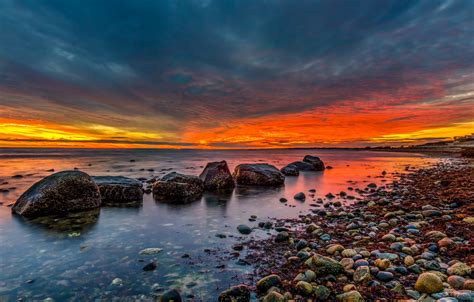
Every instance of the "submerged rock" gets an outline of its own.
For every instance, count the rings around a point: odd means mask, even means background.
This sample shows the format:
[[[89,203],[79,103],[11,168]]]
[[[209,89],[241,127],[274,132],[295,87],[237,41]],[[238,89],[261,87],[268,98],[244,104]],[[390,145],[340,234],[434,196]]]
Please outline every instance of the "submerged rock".
[[[250,291],[248,287],[246,285],[240,284],[241,285],[232,286],[231,288],[224,291],[219,294],[218,301],[221,302],[246,302],[250,301]]]
[[[101,197],[103,203],[116,203],[135,202],[143,200],[143,194],[142,183],[139,181],[134,179],[121,176],[95,176],[91,178],[95,181],[95,183],[98,185]]]
[[[287,165],[287,166],[291,166],[296,168],[299,171],[315,171],[314,168],[314,166],[310,163],[303,161],[296,161]]]
[[[199,177],[204,183],[204,189],[209,190],[232,190],[235,186],[234,181],[227,164],[226,161],[222,161],[218,162],[212,162],[208,163]]]
[[[237,225],[237,230],[242,234],[248,235],[249,234],[253,231],[252,230],[249,226],[242,224],[238,226]]]
[[[274,274],[272,274],[261,279],[256,283],[256,287],[259,292],[267,292],[271,287],[278,286],[281,284],[281,280],[279,276]]]
[[[323,171],[325,168],[325,166],[323,162],[319,157],[308,155],[306,155],[303,160],[305,162],[309,163],[313,166],[313,170],[316,171]]]
[[[299,175],[299,171],[297,167],[295,165],[289,164],[288,165],[282,168],[281,169],[280,171],[286,176],[297,176]]]
[[[280,186],[284,184],[285,177],[275,166],[267,164],[241,164],[236,167],[233,175],[237,183],[241,185],[268,186]]]
[[[182,302],[182,300],[181,296],[177,290],[175,289],[173,289],[166,292],[161,296],[159,301],[162,302]]]
[[[28,217],[35,217],[53,214],[57,214],[96,208],[100,206],[101,202],[99,188],[89,175],[83,172],[77,171],[63,171],[51,175],[45,178],[36,183],[20,196],[12,208],[12,212]]]
[[[203,192],[204,186],[202,180],[195,176],[181,174],[176,172],[172,172],[165,175],[153,184],[153,191],[154,197],[161,200],[175,201],[188,201],[197,199],[201,197]]]

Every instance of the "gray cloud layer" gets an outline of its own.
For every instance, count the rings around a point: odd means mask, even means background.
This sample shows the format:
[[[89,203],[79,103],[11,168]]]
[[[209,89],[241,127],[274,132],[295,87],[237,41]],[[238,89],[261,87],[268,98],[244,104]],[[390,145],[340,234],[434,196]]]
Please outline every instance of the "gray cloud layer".
[[[184,126],[213,127],[229,119],[301,111],[345,100],[377,101],[377,97],[388,95],[401,104],[439,96],[439,89],[452,89],[447,82],[459,75],[455,88],[464,87],[470,79],[460,77],[473,71],[474,57],[474,25],[472,19],[474,2],[469,0],[449,1],[376,0],[370,1],[229,1],[225,0],[183,1],[5,0],[0,3],[0,108],[15,108],[19,116],[32,115],[45,119],[68,121],[72,123],[92,123],[143,129],[155,129],[179,135]]]

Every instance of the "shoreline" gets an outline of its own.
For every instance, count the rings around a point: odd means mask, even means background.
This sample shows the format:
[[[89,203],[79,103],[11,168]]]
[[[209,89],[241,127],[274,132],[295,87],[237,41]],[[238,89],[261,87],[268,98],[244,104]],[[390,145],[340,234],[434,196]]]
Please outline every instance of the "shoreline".
[[[474,282],[471,278],[474,265],[474,246],[469,237],[473,235],[474,162],[457,160],[447,163],[439,163],[427,168],[422,168],[403,175],[399,175],[399,179],[379,187],[362,191],[363,197],[353,205],[341,208],[336,200],[344,198],[345,194],[341,193],[321,209],[315,208],[308,213],[295,218],[274,220],[275,229],[280,232],[266,239],[245,241],[236,245],[236,250],[246,250],[245,260],[256,267],[249,277],[248,291],[256,292],[263,301],[288,301],[290,297],[296,301],[307,301],[313,299],[324,301],[372,301],[378,299],[389,301],[408,299],[420,299],[427,301],[450,297],[455,299],[442,301],[469,301],[473,298]],[[439,278],[443,289],[427,289],[415,285],[420,275],[428,271]],[[310,261],[327,261],[327,265],[333,266],[334,274],[328,273]],[[225,297],[231,297],[228,291],[221,294],[220,301],[231,301]],[[240,255],[236,251],[229,259],[237,260]],[[456,267],[462,267],[465,271],[455,272]],[[271,282],[273,286],[264,286],[265,282]]]

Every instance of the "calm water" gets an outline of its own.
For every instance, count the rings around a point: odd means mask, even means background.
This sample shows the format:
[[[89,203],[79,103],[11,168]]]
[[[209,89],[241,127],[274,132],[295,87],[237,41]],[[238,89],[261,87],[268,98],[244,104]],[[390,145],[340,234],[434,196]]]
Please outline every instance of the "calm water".
[[[178,288],[183,295],[194,296],[196,300],[213,301],[220,291],[231,285],[243,282],[252,268],[221,260],[220,254],[237,242],[246,238],[237,233],[236,226],[243,223],[253,226],[272,217],[293,217],[307,210],[311,201],[302,202],[294,201],[292,197],[295,193],[315,188],[317,197],[322,197],[329,192],[336,193],[350,186],[363,188],[370,182],[381,184],[392,177],[391,173],[382,178],[381,172],[405,171],[405,166],[420,167],[440,160],[415,154],[390,153],[359,151],[310,150],[248,151],[76,150],[50,150],[0,149],[0,189],[10,189],[9,193],[0,193],[0,254],[0,301],[13,301],[19,298],[27,300],[40,300],[50,297],[57,301],[70,300],[84,301],[100,298],[107,300],[117,297],[150,299],[155,293],[171,287]],[[285,186],[279,189],[251,188],[238,188],[226,195],[205,194],[202,199],[188,204],[174,205],[154,201],[152,195],[145,195],[143,205],[135,208],[120,208],[106,207],[96,211],[74,215],[68,218],[52,218],[29,221],[12,215],[7,205],[12,202],[33,183],[50,174],[49,169],[57,171],[77,168],[92,175],[120,175],[137,178],[142,177],[150,178],[165,173],[162,169],[171,169],[182,173],[198,175],[208,161],[227,160],[231,172],[238,163],[268,162],[279,168],[292,161],[301,159],[306,154],[316,155],[334,168],[323,172],[308,172],[296,177],[286,177]],[[155,256],[140,256],[138,251],[148,247],[161,247],[163,252]],[[154,272],[144,272],[141,267],[154,258],[159,266]],[[267,237],[267,231],[255,230],[249,237]],[[123,280],[123,286],[111,285],[112,280],[117,277]],[[278,202],[281,196],[289,199],[288,206]],[[250,215],[258,215],[257,222],[248,222]],[[215,234],[226,234],[227,238],[217,238]],[[21,179],[11,178],[15,175],[24,175]],[[190,258],[183,258],[183,254],[189,254]]]

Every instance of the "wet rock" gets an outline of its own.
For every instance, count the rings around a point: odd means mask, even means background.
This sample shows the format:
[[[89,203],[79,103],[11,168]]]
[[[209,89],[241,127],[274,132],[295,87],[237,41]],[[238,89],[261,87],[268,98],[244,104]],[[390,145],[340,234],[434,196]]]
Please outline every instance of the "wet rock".
[[[241,285],[232,286],[232,287],[220,293],[218,300],[220,302],[249,302],[250,300],[250,289],[245,285],[241,284]]]
[[[237,183],[241,185],[266,186],[280,186],[284,184],[284,176],[277,168],[272,165],[266,164],[241,164],[236,167],[233,175]]]
[[[386,282],[393,280],[394,276],[391,272],[385,271],[379,271],[376,276],[378,280],[380,280]]]
[[[314,168],[314,166],[310,163],[303,161],[296,161],[294,162],[293,162],[286,166],[296,167],[295,168],[299,171],[315,171]]]
[[[391,264],[390,260],[386,259],[376,259],[374,263],[379,269],[384,270],[388,268]]]
[[[290,164],[282,168],[281,169],[280,171],[286,176],[297,176],[299,175],[299,171],[297,167],[294,165]]]
[[[439,231],[430,231],[425,234],[425,235],[428,239],[433,240],[440,240],[448,236],[445,234]]]
[[[418,278],[415,285],[415,289],[420,292],[430,294],[442,291],[443,289],[443,284],[441,280],[436,274],[432,273],[422,273]]]
[[[154,255],[158,254],[162,252],[162,249],[160,248],[146,248],[142,250],[139,253],[139,255]]]
[[[249,226],[242,224],[238,226],[237,225],[237,230],[242,234],[247,235],[251,233],[252,231],[252,230]]]
[[[226,161],[222,161],[218,162],[212,162],[208,163],[199,177],[203,182],[205,190],[209,190],[230,191],[235,187],[234,181],[227,164]]]
[[[344,249],[341,253],[342,256],[345,257],[350,258],[356,255],[358,253],[353,249]]]
[[[121,176],[94,176],[92,178],[99,188],[101,199],[104,204],[109,203],[121,203],[143,201],[143,194],[142,183],[137,180]]]
[[[319,285],[313,288],[313,294],[316,299],[316,301],[326,301],[329,297],[331,293],[329,289],[325,286],[323,285]]]
[[[317,254],[315,254],[306,261],[305,265],[312,270],[319,276],[325,276],[330,274],[333,275],[337,275],[344,272],[342,265],[334,259]]]
[[[448,284],[455,289],[463,289],[464,287],[465,280],[464,278],[460,276],[452,275],[453,276],[449,276],[447,280]]]
[[[458,262],[452,265],[447,269],[447,273],[450,275],[467,276],[471,274],[471,268],[467,265],[466,264],[461,262]]]
[[[301,240],[297,240],[299,241],[295,244],[297,245],[295,246],[298,251],[302,249],[307,247],[308,246],[308,242],[306,240],[302,239]]]
[[[43,179],[36,183],[20,196],[11,209],[13,212],[27,217],[34,217],[55,214],[65,213],[95,208],[99,207],[101,203],[99,188],[88,174],[78,171],[63,171],[51,175]]]
[[[312,286],[310,283],[303,281],[299,281],[298,283],[297,281],[296,287],[295,285],[296,290],[304,296],[310,296],[313,290]]]
[[[306,155],[303,159],[303,161],[309,163],[313,166],[313,170],[316,171],[323,171],[325,168],[325,166],[323,162],[319,157],[308,155]]]
[[[123,280],[120,278],[116,278],[112,280],[111,284],[114,286],[122,286],[123,284]]]
[[[358,283],[365,282],[369,281],[371,278],[370,270],[368,266],[359,266],[355,271],[353,277],[354,282]]]
[[[288,201],[287,199],[282,197],[282,198],[279,199],[280,202],[285,203]]]
[[[410,266],[414,264],[415,262],[414,258],[411,256],[406,256],[404,259],[404,263],[406,266]]]
[[[182,302],[182,299],[180,293],[175,289],[173,289],[166,292],[161,296],[159,301],[162,302]]]
[[[276,291],[271,291],[266,295],[265,295],[261,301],[262,302],[287,302],[288,300],[285,296],[280,293]],[[232,302],[234,302],[233,300]]]
[[[396,236],[392,234],[387,234],[383,236],[382,239],[384,241],[390,241],[392,242],[396,240]]]
[[[274,274],[270,275],[269,275],[261,279],[256,283],[256,287],[259,292],[266,292],[272,287],[277,287],[281,284],[281,280],[279,276]]]
[[[288,242],[288,241],[290,237],[288,232],[284,231],[282,231],[277,234],[275,238],[275,242],[279,243],[284,242]]]
[[[343,302],[364,302],[364,300],[362,296],[359,292],[354,290],[354,291],[347,292],[336,296],[337,300]]]
[[[463,290],[469,290],[474,291],[474,280],[472,279],[468,279],[466,280],[465,280],[463,288],[465,289]]]
[[[169,201],[173,202],[188,201],[195,200],[201,197],[203,192],[204,186],[202,180],[195,176],[181,174],[176,172],[172,172],[165,175],[158,180],[153,184],[153,194],[156,199]]]
[[[344,250],[344,247],[342,245],[338,244],[332,244],[328,246],[326,250],[327,253],[332,255],[336,253],[336,252],[340,252]]]
[[[316,279],[316,274],[314,271],[310,270],[305,270],[307,271],[298,274],[294,279],[294,281],[298,282],[299,281],[311,282]]]
[[[302,192],[298,192],[300,193],[296,193],[294,196],[295,201],[296,200],[305,201],[306,197],[306,195]]]
[[[142,268],[144,272],[145,271],[152,271],[156,269],[157,267],[157,266],[156,262],[153,261],[147,264]]]

